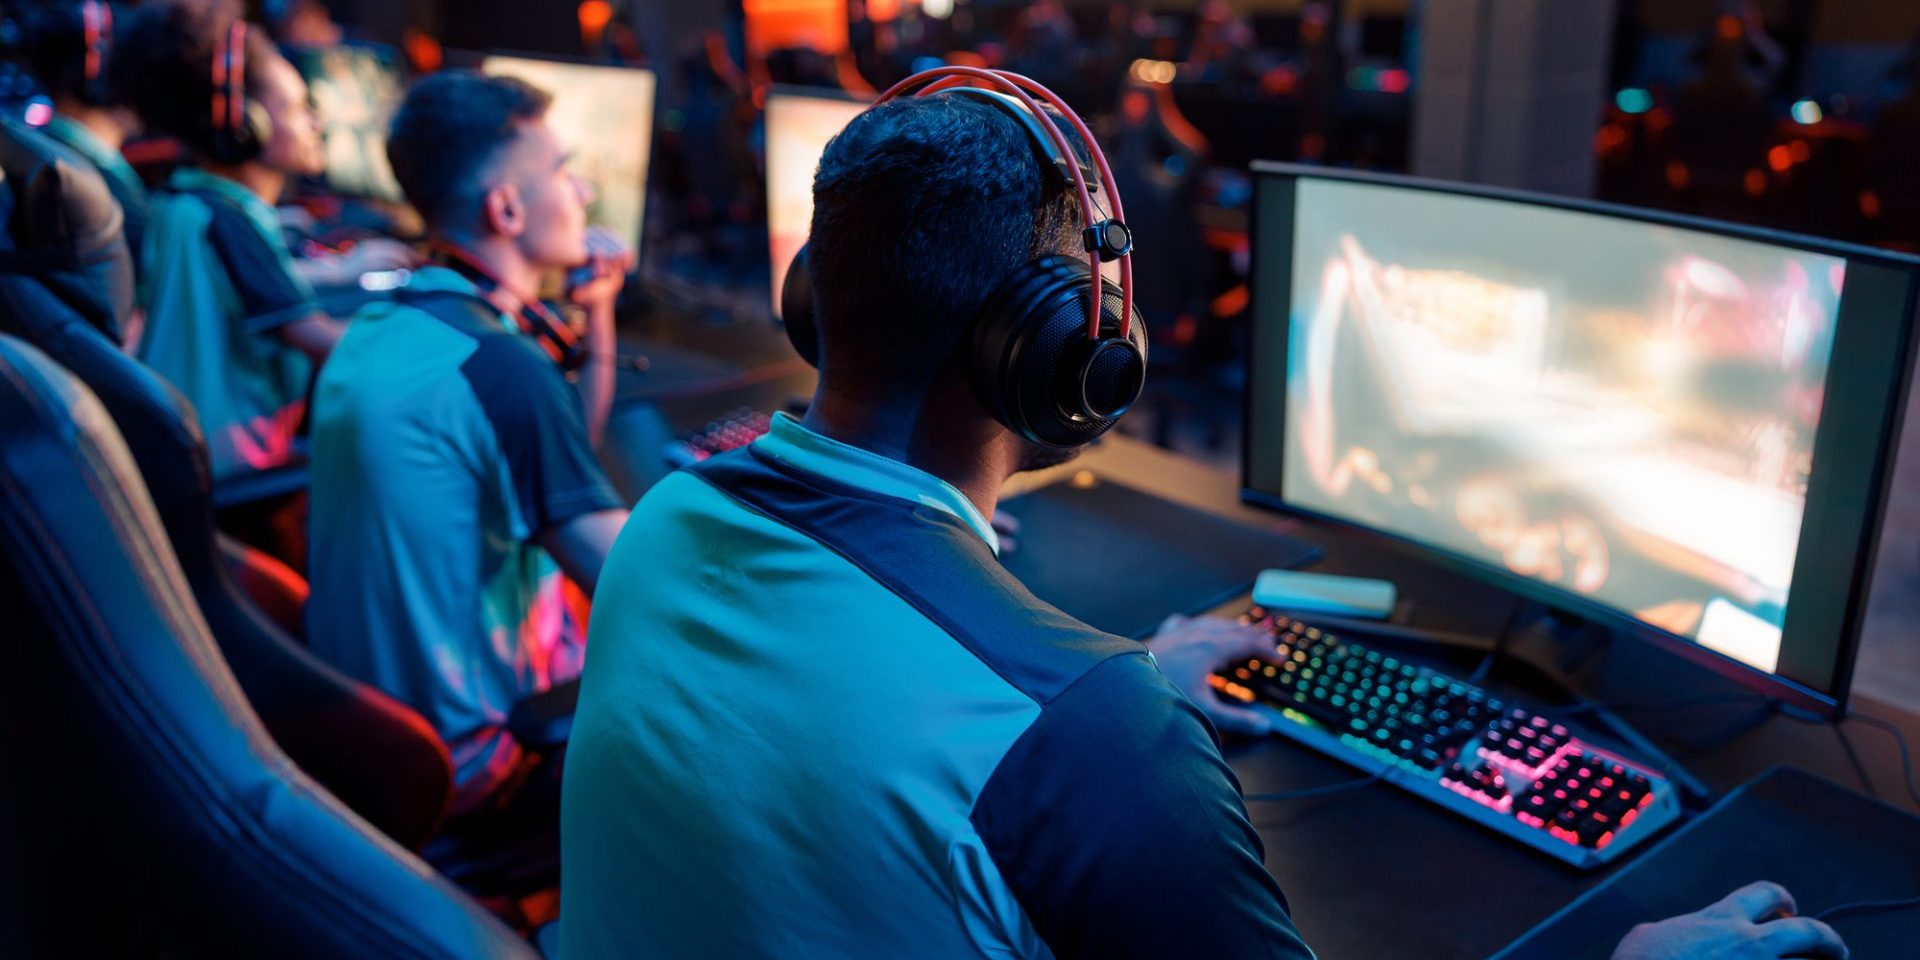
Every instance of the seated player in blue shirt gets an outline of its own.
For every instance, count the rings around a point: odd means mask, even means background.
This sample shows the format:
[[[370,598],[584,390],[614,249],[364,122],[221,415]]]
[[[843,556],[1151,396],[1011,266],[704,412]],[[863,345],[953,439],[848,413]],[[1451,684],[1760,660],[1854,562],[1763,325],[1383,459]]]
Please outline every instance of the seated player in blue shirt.
[[[192,401],[207,439],[216,479],[289,462],[314,368],[341,335],[341,324],[321,311],[307,273],[333,275],[390,265],[392,245],[374,246],[354,262],[302,269],[286,247],[274,205],[289,178],[321,171],[323,152],[303,79],[262,33],[247,27],[236,4],[219,0],[160,0],[129,12],[115,44],[116,72],[126,75],[125,93],[150,131],[177,137],[190,157],[153,200],[140,260],[146,327],[136,353]]]
[[[20,5],[16,20],[20,30],[20,43],[30,67],[53,103],[53,114],[42,129],[97,170],[122,210],[124,233],[131,256],[139,256],[149,209],[146,188],[121,151],[126,139],[138,130],[138,119],[124,101],[125,70],[114,70],[115,8],[104,0],[40,0]],[[137,315],[124,330],[105,331],[119,342],[136,343],[140,326]]]
[[[357,312],[317,379],[312,434],[308,633],[313,652],[347,673],[377,686],[420,711],[450,745],[456,766],[455,813],[509,802],[499,790],[511,784],[516,802],[532,763],[503,727],[514,704],[578,673],[584,630],[563,600],[561,572],[589,594],[626,512],[597,464],[591,438],[606,419],[613,377],[613,301],[624,279],[626,254],[590,255],[586,186],[568,170],[569,153],[545,120],[549,95],[518,81],[454,70],[417,83],[395,115],[387,148],[398,182],[425,222],[440,262],[419,269],[393,299]],[[587,311],[587,332],[577,389],[547,350],[578,354],[548,335],[559,320],[534,298],[542,276],[591,262],[593,278],[575,287],[571,299]]]
[[[1083,257],[1081,206],[1043,176],[1034,145],[1006,111],[947,92],[881,103],[855,120],[827,146],[815,176],[809,270],[820,333],[821,382],[805,420],[780,417],[756,443],[668,476],[638,503],[602,574],[562,792],[561,954],[572,960],[649,955],[685,957],[1311,957],[1270,874],[1214,730],[1260,731],[1259,717],[1226,709],[1205,687],[1206,672],[1267,642],[1256,630],[1216,619],[1173,620],[1145,645],[1093,631],[1033,597],[999,565],[989,516],[1008,477],[1073,454],[1017,433],[997,369],[1015,353],[994,349],[1008,298],[1059,288],[1074,337],[1084,328],[1083,279],[1045,288]],[[1747,888],[1707,912],[1635,932],[1620,958],[1840,956],[1834,932],[1811,920],[1760,921],[1792,904],[1777,887]]]

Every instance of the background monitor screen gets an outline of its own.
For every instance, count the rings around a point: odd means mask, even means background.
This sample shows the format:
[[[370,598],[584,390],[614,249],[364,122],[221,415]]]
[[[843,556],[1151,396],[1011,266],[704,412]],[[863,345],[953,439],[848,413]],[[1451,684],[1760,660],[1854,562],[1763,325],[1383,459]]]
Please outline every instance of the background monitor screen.
[[[655,78],[650,71],[635,68],[578,64],[490,54],[482,63],[482,72],[521,79],[552,94],[553,98],[547,121],[573,154],[572,170],[592,185],[595,195],[588,212],[590,222],[612,230],[639,250],[644,226],[646,185],[653,129]]]
[[[325,181],[330,190],[349,196],[397,202],[403,199],[386,156],[387,134],[393,114],[404,96],[406,84],[397,54],[389,48],[360,45],[344,45],[318,50],[295,51],[291,57],[306,81],[322,135],[326,159]]]
[[[1607,611],[1816,691],[1833,690],[1851,614],[1864,594],[1864,571],[1904,380],[1913,275],[1833,251],[1520,200],[1358,179],[1297,176],[1262,183],[1256,243],[1259,260],[1248,489],[1288,507],[1370,528],[1478,565],[1557,599]]]
[[[780,294],[788,266],[809,235],[813,205],[812,186],[814,174],[828,141],[867,107],[864,103],[828,92],[804,93],[792,90],[776,90],[768,95],[765,113],[767,213],[771,262],[771,294],[774,314],[780,314]]]

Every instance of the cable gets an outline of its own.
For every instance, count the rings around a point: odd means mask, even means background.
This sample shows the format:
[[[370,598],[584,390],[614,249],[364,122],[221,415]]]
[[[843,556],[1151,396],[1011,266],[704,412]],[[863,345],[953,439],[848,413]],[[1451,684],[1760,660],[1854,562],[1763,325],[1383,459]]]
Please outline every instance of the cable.
[[[1707,705],[1747,703],[1762,704],[1772,701],[1770,697],[1760,694],[1741,693],[1682,699],[1613,705],[1613,711],[1628,713],[1676,711]],[[1564,706],[1549,708],[1554,712],[1564,715],[1576,715],[1593,712],[1600,708],[1598,703],[1584,698],[1581,702]]]
[[[1832,725],[1838,739],[1862,787],[1868,795],[1878,797],[1878,791],[1875,787],[1851,740],[1844,723],[1836,723]]]
[[[1243,795],[1244,802],[1279,802],[1333,795],[1370,786],[1384,779],[1386,771],[1382,770],[1368,776],[1317,787],[1298,790]]]
[[[1897,745],[1902,767],[1902,782],[1914,804],[1920,807],[1920,788],[1915,785],[1910,750],[1904,732],[1894,724],[1878,718],[1859,714],[1852,714],[1847,718],[1884,731],[1894,738]]]
[[[1492,642],[1483,658],[1469,677],[1467,682],[1477,687],[1482,685],[1511,638],[1511,634],[1520,617],[1524,601],[1516,595],[1499,630],[1493,637]]]
[[[1920,895],[1903,899],[1853,902],[1832,907],[1813,915],[1811,919],[1824,922],[1829,922],[1849,916],[1855,916],[1909,909],[1920,906]]]

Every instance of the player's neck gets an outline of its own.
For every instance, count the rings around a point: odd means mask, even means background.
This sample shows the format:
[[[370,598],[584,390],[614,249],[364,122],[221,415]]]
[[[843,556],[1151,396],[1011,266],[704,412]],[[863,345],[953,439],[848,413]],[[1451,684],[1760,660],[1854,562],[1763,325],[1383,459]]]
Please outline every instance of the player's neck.
[[[949,484],[967,498],[983,516],[992,517],[1003,484],[1019,469],[1017,452],[1005,441],[1005,430],[981,416],[945,416],[934,413],[931,402],[915,409],[895,404],[872,404],[820,390],[802,424],[834,440],[913,466]]]
[[[130,132],[118,110],[87,105],[76,100],[65,99],[55,106],[59,112],[90,132],[106,148],[115,152],[121,151]]]
[[[287,176],[284,172],[257,161],[250,161],[239,164],[207,164],[204,169],[212,174],[235,182],[270,205],[277,204],[286,186]]]

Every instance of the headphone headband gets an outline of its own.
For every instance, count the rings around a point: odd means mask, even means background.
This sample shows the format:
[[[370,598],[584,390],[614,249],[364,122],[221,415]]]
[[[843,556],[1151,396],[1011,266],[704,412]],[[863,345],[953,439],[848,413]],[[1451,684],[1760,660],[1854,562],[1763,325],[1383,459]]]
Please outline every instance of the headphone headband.
[[[244,120],[245,104],[244,79],[245,67],[246,22],[242,19],[235,19],[224,33],[217,33],[211,68],[213,91],[211,118],[216,137],[227,131],[237,131]]]
[[[112,14],[110,6],[103,0],[86,0],[81,9],[84,50],[83,70],[85,82],[91,87],[98,85],[103,70],[105,49],[112,32]]]
[[[1020,75],[967,67],[941,67],[914,75],[884,92],[875,103],[947,92],[998,111],[1017,124],[1049,185],[1070,184],[1080,207],[1087,260],[1049,252],[999,277],[971,319],[962,348],[975,395],[989,414],[1029,442],[1060,449],[1082,446],[1109,430],[1140,395],[1146,377],[1147,325],[1132,323],[1132,245],[1111,167],[1086,125],[1056,94]],[[807,261],[808,247],[802,246],[785,276],[779,302],[789,342],[811,365],[820,366],[821,346]],[[1081,160],[1055,118],[1064,118],[1081,137],[1093,169]],[[1104,183],[1112,210],[1112,218],[1100,220],[1091,194]],[[1105,281],[1100,267],[1111,260],[1120,263],[1120,285]]]
[[[1126,238],[1123,208],[1108,161],[1084,122],[1059,96],[1032,79],[1010,72],[963,66],[941,66],[917,73],[897,83],[877,97],[876,104],[907,96],[924,96],[971,83],[985,83],[1014,98],[1037,120],[1041,131],[1063,157],[1074,158],[1073,148],[1040,102],[1053,107],[1073,125],[1095,163],[1113,206],[1111,221],[1098,220],[1087,180],[1078,163],[1065,163],[1082,210],[1086,243],[1092,262],[1087,304],[1088,316],[1087,339],[1099,340],[1102,296],[1101,265],[1111,258],[1120,264],[1122,300],[1118,337],[1127,339],[1131,325],[1132,268],[1130,239],[1112,246],[1099,241],[1108,235],[1112,225],[1120,225],[1119,236]]]

